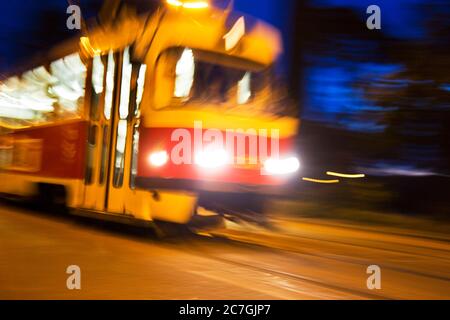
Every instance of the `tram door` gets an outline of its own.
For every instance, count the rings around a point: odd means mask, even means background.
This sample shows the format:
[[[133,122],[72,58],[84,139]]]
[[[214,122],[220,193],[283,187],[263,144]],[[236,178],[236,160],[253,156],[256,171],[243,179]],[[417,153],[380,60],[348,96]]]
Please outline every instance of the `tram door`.
[[[102,68],[98,61],[98,68],[95,67],[97,58],[93,58],[92,69],[92,96],[96,95],[95,84],[102,77],[104,86],[99,105],[96,112],[94,97],[91,100],[90,125],[88,137],[88,146],[85,183],[86,187],[84,206],[87,209],[122,214],[128,214],[126,202],[133,202],[134,188],[134,178],[136,174],[139,117],[140,113],[139,106],[142,97],[145,74],[145,65],[131,64],[130,59],[130,50],[127,46],[121,53],[110,53],[101,59],[102,64],[104,68],[103,77],[99,74],[96,81],[96,69]]]
[[[121,54],[121,61],[119,77],[120,87],[119,93],[116,100],[116,107],[112,119],[112,127],[111,152],[109,172],[109,181],[107,189],[106,202],[106,211],[114,213],[127,214],[134,214],[141,200],[140,196],[142,191],[135,190],[135,179],[137,172],[137,158],[139,138],[140,104],[143,94],[146,71],[146,65],[142,64],[131,63],[130,52],[131,49],[127,46]]]
[[[112,132],[112,115],[114,108],[116,91],[117,65],[117,61],[121,55],[111,52],[102,56],[96,56],[92,59],[88,69],[88,78],[86,92],[88,101],[85,102],[89,107],[89,122],[87,148],[86,156],[84,190],[85,189],[82,207],[86,209],[98,211],[104,211],[107,193],[108,183],[108,173]]]

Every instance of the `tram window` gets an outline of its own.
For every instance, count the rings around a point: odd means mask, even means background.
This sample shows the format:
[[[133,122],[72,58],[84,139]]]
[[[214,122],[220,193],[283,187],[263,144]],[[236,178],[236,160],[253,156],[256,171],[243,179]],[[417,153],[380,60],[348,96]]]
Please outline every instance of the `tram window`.
[[[97,133],[97,126],[91,126],[89,130],[87,148],[87,163],[85,175],[85,184],[90,184],[93,182],[94,162],[95,152]]]
[[[118,124],[117,135],[115,155],[114,168],[114,172],[113,187],[120,188],[123,184],[124,173],[125,159],[125,151],[127,132],[127,120],[119,120]]]
[[[99,55],[95,55],[93,59],[92,74],[91,83],[92,81],[91,107],[90,112],[91,119],[98,120],[98,113],[100,98],[102,95],[104,89],[103,85],[104,79],[104,67],[102,59]]]
[[[100,167],[99,184],[103,184],[105,182],[108,151],[108,133],[109,127],[106,125],[103,126],[102,141],[102,146]]]
[[[145,80],[146,65],[133,64],[130,88],[129,105],[129,112],[137,118],[140,116],[140,104],[142,100]]]
[[[84,101],[86,73],[87,69],[77,52],[52,62],[48,69],[44,66],[37,67],[24,73],[20,76],[14,76],[0,82],[0,117],[5,118],[14,125],[21,126],[26,126],[56,121],[62,119],[73,118],[80,117]]]
[[[122,74],[121,89],[120,98],[119,113],[120,119],[126,119],[128,115],[129,104],[130,94],[130,90],[132,71],[132,64],[130,63],[129,48],[130,47],[126,47],[123,53]]]
[[[191,49],[185,48],[180,58],[177,62],[176,67],[176,73],[174,93],[174,97],[179,98],[188,98],[190,94],[194,79],[195,67],[194,55]]]
[[[232,106],[236,104],[243,105],[249,103],[254,96],[256,89],[256,83],[257,73],[235,68],[207,62],[200,60],[196,62],[196,71],[194,83],[190,100],[193,101],[208,101],[209,103],[228,104]]]
[[[57,100],[53,105],[55,109],[55,114],[57,118],[65,118],[71,115],[78,113],[83,103],[85,93],[86,67],[82,61],[78,53],[76,53],[50,63],[51,74],[54,80],[54,82],[47,88],[47,94]]]
[[[130,176],[130,187],[131,189],[135,189],[135,181],[137,174],[138,153],[139,143],[139,129],[138,131],[139,126],[135,125],[133,129],[133,134],[132,155],[131,167]]]
[[[115,74],[115,67],[114,54],[112,50],[111,50],[108,55],[107,69],[106,76],[106,89],[105,96],[104,115],[107,120],[109,120],[110,119],[113,101],[114,84]]]
[[[137,87],[136,102],[136,106],[134,115],[139,117],[140,111],[140,106],[142,99],[144,90],[146,73],[147,67],[145,64],[142,64],[139,69],[139,73],[137,81]]]
[[[188,104],[210,106],[214,104],[231,108],[244,106],[248,109],[257,110],[261,108],[267,111],[268,100],[270,96],[270,79],[268,69],[263,66],[253,62],[215,53],[187,48],[177,48],[166,49],[159,57],[155,72],[157,88],[154,93],[154,108],[159,109],[171,106],[177,107]]]
[[[252,95],[251,86],[251,74],[250,72],[246,72],[243,78],[239,81],[238,80],[237,96],[237,100],[238,104],[243,104],[247,103]]]

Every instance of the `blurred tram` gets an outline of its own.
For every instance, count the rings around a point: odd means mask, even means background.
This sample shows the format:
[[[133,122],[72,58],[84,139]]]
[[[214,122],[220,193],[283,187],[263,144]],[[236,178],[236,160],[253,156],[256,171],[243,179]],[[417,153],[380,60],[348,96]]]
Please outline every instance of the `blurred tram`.
[[[277,30],[261,21],[213,6],[209,2],[168,0],[151,12],[139,16],[126,9],[113,21],[88,28],[81,37],[51,49],[46,54],[46,60],[24,72],[3,80],[0,85],[0,193],[49,201],[64,204],[73,212],[127,222],[148,224],[153,221],[164,221],[179,224],[187,224],[201,207],[221,214],[260,213],[265,199],[271,195],[282,193],[300,167],[294,147],[299,120],[274,87],[273,67],[281,52],[281,40]]]

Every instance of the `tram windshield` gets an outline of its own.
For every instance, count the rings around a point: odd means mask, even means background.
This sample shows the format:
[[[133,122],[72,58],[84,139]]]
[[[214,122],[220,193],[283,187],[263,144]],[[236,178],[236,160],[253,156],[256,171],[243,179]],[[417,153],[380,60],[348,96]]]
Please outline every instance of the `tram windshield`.
[[[286,103],[282,103],[282,97],[279,90],[272,80],[272,68],[264,68],[253,63],[222,55],[208,53],[187,48],[169,49],[169,50],[162,54],[159,60],[157,71],[160,75],[159,80],[163,78],[171,85],[162,85],[162,90],[158,87],[160,100],[157,104],[159,108],[179,106],[212,107],[210,106],[236,110],[269,113],[285,113],[288,109]]]

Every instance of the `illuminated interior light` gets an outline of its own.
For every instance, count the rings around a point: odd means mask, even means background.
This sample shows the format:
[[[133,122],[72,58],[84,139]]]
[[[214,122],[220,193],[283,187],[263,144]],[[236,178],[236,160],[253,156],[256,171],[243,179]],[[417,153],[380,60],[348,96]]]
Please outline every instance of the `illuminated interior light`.
[[[76,113],[78,110],[79,105],[78,104],[78,100],[74,101],[60,99],[59,103],[63,105],[64,112],[65,111]]]
[[[125,119],[128,115],[129,105],[130,89],[132,69],[132,64],[130,63],[129,46],[124,51],[123,57],[122,74],[121,90],[120,99],[119,114],[121,119]]]
[[[327,175],[339,177],[344,178],[354,178],[352,179],[360,178],[364,178],[365,176],[365,174],[346,174],[334,172],[329,171],[325,173],[327,174]]]
[[[33,71],[31,70],[32,71],[25,72],[22,76],[22,80],[25,84],[26,82],[26,86],[32,86],[36,88],[41,88],[47,85],[48,84],[38,79]]]
[[[63,58],[63,60],[70,73],[75,74],[79,74],[84,73],[88,70],[87,69],[80,57],[78,53],[74,53]]]
[[[63,59],[61,59],[51,62],[50,67],[51,74],[58,79],[58,81],[67,77],[66,72],[67,74],[67,69],[64,63]]]
[[[172,6],[177,7],[182,7],[188,9],[204,9],[209,7],[209,3],[206,1],[187,1],[185,2],[177,0],[166,0],[166,3]]]
[[[113,51],[111,50],[108,55],[107,73],[106,78],[106,86],[105,99],[104,114],[106,119],[108,120],[110,119],[113,100],[114,82],[114,76],[115,64]]]
[[[144,64],[140,66],[140,68],[139,73],[137,81],[137,85],[136,104],[139,109],[140,104],[142,100],[144,89],[146,72],[147,68],[148,67]]]
[[[49,73],[45,67],[41,66],[41,67],[36,68],[33,70],[33,74],[38,78],[36,79],[42,80],[40,81],[50,84],[56,83],[57,79]]]
[[[23,109],[19,109],[11,107],[5,107],[0,100],[0,117],[10,118],[12,119],[31,120],[36,117],[35,116],[35,112],[31,110]]]
[[[151,154],[148,159],[149,163],[153,166],[158,167],[164,166],[168,161],[169,159],[168,155],[166,151],[159,151]]]
[[[93,59],[92,81],[92,82],[95,92],[97,95],[103,92],[103,87],[104,69],[105,69],[102,61],[100,56],[96,55]]]
[[[50,87],[49,89],[50,93],[55,95],[59,97],[58,98],[69,101],[76,101],[81,97],[82,93],[76,91],[69,87],[64,84],[60,84]]]
[[[52,86],[52,93],[56,94],[60,98],[64,100],[74,101],[84,96],[84,84],[87,70],[77,53],[68,56],[62,59],[60,59],[51,63],[50,68],[53,76],[57,79],[57,83]]]
[[[34,99],[27,97],[16,98],[10,97],[2,97],[0,100],[0,107],[14,109],[28,110],[36,112],[50,112],[54,110],[52,104],[55,100],[48,99],[44,100]]]
[[[238,104],[244,104],[248,102],[251,96],[251,74],[250,72],[246,72],[244,76],[238,83],[237,93],[238,99]]]
[[[50,112],[54,111],[53,103],[57,101],[56,100],[47,98],[39,99],[40,98],[24,97],[20,99],[21,108],[39,112]]]
[[[195,69],[195,62],[193,53],[191,49],[185,48],[181,56],[176,65],[176,76],[175,83],[174,96],[178,98],[185,98],[189,97],[191,89],[193,85]]]
[[[325,184],[332,184],[339,183],[340,181],[336,179],[337,180],[323,180],[310,178],[304,177],[303,176],[302,180],[310,182]]]
[[[20,79],[16,76],[12,76],[14,77],[9,78],[3,82],[1,88],[2,92],[13,92],[17,90],[20,86]]]
[[[78,52],[61,59],[54,61],[50,64],[50,72],[43,66],[31,70],[24,73],[20,78],[17,76],[12,77],[0,84],[0,116],[12,119],[31,120],[31,122],[40,122],[45,121],[49,117],[53,118],[62,115],[72,114],[78,110],[80,101],[79,99],[84,96],[84,86],[87,68],[79,57]]]
[[[180,1],[176,0],[167,0],[167,2],[166,0],[167,4],[177,7],[180,7],[184,4]]]
[[[245,19],[242,15],[236,22],[227,34],[225,34],[223,38],[225,41],[225,47],[226,51],[229,51],[236,47],[240,40],[242,39],[246,32],[245,21]]]
[[[35,85],[31,81],[25,80],[21,82],[14,80],[10,82],[7,91],[5,86],[2,87],[2,92],[0,92],[0,101],[1,107],[5,108],[18,109],[42,112],[49,112],[54,110],[52,105],[56,100],[47,96],[43,88]],[[7,114],[11,114],[9,110]],[[12,86],[13,82],[15,87]]]
[[[127,121],[125,120],[119,120],[117,130],[117,137],[116,148],[117,152],[119,152],[123,154],[125,152],[125,148],[127,132]],[[115,165],[119,167],[120,167],[120,163]],[[119,157],[118,161],[121,161],[121,158]]]
[[[204,9],[209,7],[209,4],[205,1],[199,1],[197,2],[187,2],[183,3],[183,7],[187,9]]]

